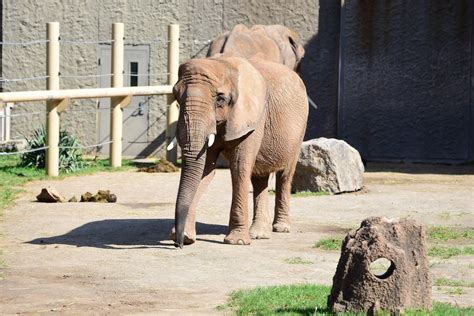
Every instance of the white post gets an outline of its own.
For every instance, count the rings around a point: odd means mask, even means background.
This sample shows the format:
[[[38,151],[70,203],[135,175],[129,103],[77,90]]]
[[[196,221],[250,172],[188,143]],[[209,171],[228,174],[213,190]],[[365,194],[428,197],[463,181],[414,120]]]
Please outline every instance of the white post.
[[[174,85],[178,79],[179,57],[179,24],[172,24],[168,26],[168,41],[169,39],[168,48],[168,85]],[[167,147],[176,135],[176,126],[179,114],[177,103],[172,94],[167,96],[167,118],[166,141],[166,145]],[[177,158],[177,145],[172,149],[166,152],[166,156],[167,160],[176,164]]]
[[[56,101],[51,100],[46,102],[47,106],[47,114],[46,131],[47,135],[46,146],[48,146],[46,153],[46,175],[55,177],[59,175],[59,127],[60,129],[59,115]],[[47,31],[47,37],[48,41],[46,54],[47,58],[46,70],[48,78],[46,88],[48,90],[59,90],[59,22],[51,22],[46,25]]]
[[[5,127],[4,140],[6,141],[10,141],[11,136],[10,131],[11,133],[11,109],[12,109],[14,104],[10,102],[8,102],[5,107],[5,119],[4,124],[5,122]]]
[[[124,98],[111,98],[110,138],[112,142],[110,145],[110,165],[113,167],[121,167],[122,161],[122,125],[123,115],[121,103]],[[111,86],[115,88],[118,87],[123,87],[124,52],[124,23],[113,23],[112,28],[112,79]]]

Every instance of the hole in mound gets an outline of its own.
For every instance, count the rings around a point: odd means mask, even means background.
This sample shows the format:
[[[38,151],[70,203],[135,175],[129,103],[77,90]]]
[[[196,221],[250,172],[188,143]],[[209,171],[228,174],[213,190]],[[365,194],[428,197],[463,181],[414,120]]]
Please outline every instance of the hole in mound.
[[[395,267],[394,263],[390,260],[386,258],[378,258],[370,264],[370,270],[372,274],[376,277],[380,279],[385,279],[389,277],[394,273]]]

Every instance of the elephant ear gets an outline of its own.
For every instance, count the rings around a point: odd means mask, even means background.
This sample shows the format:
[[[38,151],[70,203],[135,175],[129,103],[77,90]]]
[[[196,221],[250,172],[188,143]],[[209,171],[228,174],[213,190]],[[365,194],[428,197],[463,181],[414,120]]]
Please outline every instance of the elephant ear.
[[[208,51],[206,55],[208,57],[212,57],[223,52],[226,42],[230,34],[229,30],[220,35],[211,42]]]
[[[265,82],[261,74],[246,60],[242,58],[226,58],[232,65],[235,72],[232,77],[232,88],[231,95],[232,99],[231,106],[227,117],[225,131],[224,140],[228,141],[240,138],[256,128],[263,118],[265,111],[267,90]]]
[[[290,33],[288,37],[288,40],[295,56],[296,60],[294,68],[295,72],[299,72],[300,63],[303,57],[304,57],[305,51],[300,39],[297,33],[293,31],[290,30]]]

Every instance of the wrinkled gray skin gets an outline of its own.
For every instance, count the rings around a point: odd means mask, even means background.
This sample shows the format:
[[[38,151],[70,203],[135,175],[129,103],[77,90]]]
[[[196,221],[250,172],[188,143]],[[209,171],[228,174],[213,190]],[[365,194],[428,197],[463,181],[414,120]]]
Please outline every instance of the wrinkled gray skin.
[[[239,24],[234,27],[232,31],[228,31],[218,36],[211,43],[207,55],[208,57],[219,56],[233,56],[246,58],[259,57],[265,60],[280,63],[298,72],[301,60],[305,52],[301,41],[297,33],[281,25],[253,25],[250,29],[243,25]]]
[[[180,113],[177,128],[177,139],[182,151],[182,168],[175,213],[175,232],[171,234],[178,248],[196,241],[195,212],[197,202],[214,175],[217,157],[221,152],[229,159],[232,182],[232,201],[229,224],[229,232],[223,242],[231,244],[249,244],[251,238],[269,238],[272,230],[276,232],[290,232],[289,203],[291,183],[306,125],[308,110],[306,91],[303,83],[295,72],[282,65],[257,58],[249,60],[234,57],[189,60],[180,66],[179,79],[174,88],[174,94],[180,105]],[[276,193],[275,214],[272,225],[267,208],[267,196],[268,178],[271,172],[276,172]],[[254,216],[250,229],[248,218],[248,195],[250,183],[254,189]],[[216,134],[214,144],[209,147],[208,140],[211,134]]]

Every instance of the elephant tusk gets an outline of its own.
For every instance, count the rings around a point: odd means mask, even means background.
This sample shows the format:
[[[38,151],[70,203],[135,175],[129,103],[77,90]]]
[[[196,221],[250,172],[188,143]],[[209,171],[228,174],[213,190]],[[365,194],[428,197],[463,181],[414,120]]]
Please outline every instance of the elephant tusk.
[[[208,148],[212,146],[215,140],[215,134],[210,134],[208,137]]]
[[[168,151],[172,150],[175,146],[177,142],[177,141],[176,137],[174,137],[167,147],[167,151]]]

